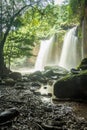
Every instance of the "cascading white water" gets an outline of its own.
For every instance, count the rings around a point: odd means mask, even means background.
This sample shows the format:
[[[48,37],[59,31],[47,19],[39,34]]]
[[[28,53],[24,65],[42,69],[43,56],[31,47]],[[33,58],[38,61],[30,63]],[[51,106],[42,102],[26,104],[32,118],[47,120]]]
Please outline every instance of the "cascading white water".
[[[42,40],[41,43],[40,48],[36,62],[35,66],[35,70],[43,70],[45,66],[50,65],[58,65],[58,42],[56,38],[56,35],[54,35],[48,40]]]
[[[76,35],[76,31],[77,27],[73,27],[75,28],[70,29],[65,36],[63,46],[61,55],[60,59],[59,66],[61,66],[69,70],[70,69],[77,66],[77,60],[78,62],[77,57],[78,59],[77,55],[77,51],[78,39]]]
[[[83,41],[81,45],[81,41],[79,41],[77,36],[76,35],[77,27],[74,27],[68,31],[65,36],[62,50],[61,52],[60,61],[59,60],[59,52],[58,43],[58,39],[56,39],[56,35],[52,36],[49,40],[42,40],[41,42],[40,51],[39,51],[35,66],[35,70],[43,70],[44,68],[44,66],[51,65],[51,66],[54,65],[52,66],[56,65],[60,66],[69,70],[72,68],[76,68],[79,64],[81,61],[83,57],[84,52],[83,45]],[[84,29],[83,30],[84,32]]]

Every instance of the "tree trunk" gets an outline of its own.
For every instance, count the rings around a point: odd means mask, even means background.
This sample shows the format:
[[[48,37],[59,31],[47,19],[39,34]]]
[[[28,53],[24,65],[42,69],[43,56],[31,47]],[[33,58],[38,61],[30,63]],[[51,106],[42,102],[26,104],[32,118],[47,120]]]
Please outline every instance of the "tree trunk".
[[[31,6],[31,3],[30,5],[26,5],[22,7],[22,8],[17,11],[15,11],[17,12],[12,14],[14,15],[10,17],[9,23],[8,25],[6,21],[8,20],[5,21],[6,23],[5,22],[7,29],[5,27],[6,31],[3,31],[2,26],[3,25],[2,18],[3,20],[2,16],[3,17],[2,12],[3,10],[2,9],[2,5],[1,7],[1,11],[0,9],[1,13],[1,18],[0,16],[1,20],[0,18],[1,21],[0,26],[0,76],[4,76],[8,75],[9,72],[12,72],[10,70],[6,68],[6,66],[4,62],[4,57],[3,53],[4,53],[3,49],[8,35],[13,23],[14,19],[19,15],[22,10],[29,6]]]
[[[4,66],[5,68],[4,62],[3,49],[0,45],[0,75],[3,75],[4,71]]]
[[[8,75],[10,71],[11,70],[7,69],[4,61],[3,48],[3,46],[0,46],[0,77],[4,77],[8,76]]]

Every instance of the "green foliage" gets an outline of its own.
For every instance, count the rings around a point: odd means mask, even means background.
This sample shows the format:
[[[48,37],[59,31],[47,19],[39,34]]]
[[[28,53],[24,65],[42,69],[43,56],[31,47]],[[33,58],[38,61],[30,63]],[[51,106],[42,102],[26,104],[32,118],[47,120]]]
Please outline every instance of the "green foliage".
[[[39,39],[45,37],[47,37],[49,34],[50,36],[49,31],[54,25],[55,21],[57,21],[56,15],[55,15],[57,12],[59,8],[53,8],[55,7],[51,5],[47,5],[49,6],[45,6],[47,7],[42,9],[35,6],[33,8],[27,9],[29,10],[22,15],[23,16],[17,17],[16,18],[13,23],[12,29],[9,34],[7,38],[6,43],[4,47],[4,54],[6,62],[10,61],[17,57],[25,56],[25,55],[29,57],[30,56],[32,55],[32,50],[34,46],[34,42],[38,42]],[[52,20],[52,21],[50,20],[51,18]]]
[[[15,27],[17,29],[21,27],[22,25],[23,27],[23,24],[22,19],[23,21],[22,16],[21,18],[20,16],[16,18],[13,23],[13,27]]]
[[[32,50],[34,46],[34,43],[38,43],[40,39],[47,38],[48,38],[55,33],[59,33],[59,41],[63,40],[62,34],[63,36],[65,33],[64,29],[65,30],[69,28],[69,26],[72,26],[78,24],[79,15],[76,15],[76,17],[74,17],[74,14],[78,14],[77,8],[76,8],[78,4],[78,7],[80,7],[80,3],[82,0],[80,0],[80,2],[78,0],[70,0],[70,5],[64,5],[60,6],[51,4],[47,4],[49,5],[43,7],[41,6],[36,5],[36,4],[32,6],[33,7],[27,9],[27,11],[23,12],[19,16],[15,18],[12,24],[12,27],[8,36],[6,40],[6,43],[4,49],[4,53],[6,61],[9,59],[12,60],[17,57],[25,56],[31,56],[32,54]]]
[[[70,10],[71,10],[70,14],[73,16],[77,17],[77,18],[81,19],[82,16],[83,18],[85,6],[85,1],[87,0],[69,0]]]
[[[33,36],[29,36],[29,32],[28,34],[26,30],[26,35],[25,32],[20,32],[24,30],[23,29],[19,30],[21,29],[17,30],[16,32],[11,32],[8,37],[6,43],[4,47],[4,55],[7,62],[8,62],[7,59],[8,61],[10,57],[10,60],[13,60],[13,58],[17,58],[22,56],[26,56],[25,55],[29,57],[30,56],[32,55],[31,51],[33,46],[34,46],[34,37]]]
[[[22,20],[24,21],[21,16],[23,16],[26,11],[26,10],[31,9],[35,8],[34,7],[34,6],[38,6],[40,8],[45,8],[46,6],[51,0],[40,0],[42,1],[37,0],[33,1],[35,0],[1,0],[0,3],[0,53],[1,51],[0,55],[0,59],[2,59],[2,61],[0,61],[0,65],[3,66],[4,66],[4,62],[3,51],[4,49],[4,54],[6,57],[6,54],[11,57],[13,53],[12,54],[12,50],[9,50],[13,48],[13,46],[16,46],[16,44],[15,40],[9,39],[11,37],[13,38],[12,34],[12,30],[17,31],[18,31],[17,33],[19,33],[19,29],[22,25],[24,28],[24,22],[23,24]],[[27,43],[30,42],[30,45],[33,38],[33,42],[34,41],[34,37],[33,35],[31,39],[31,35],[30,34],[30,39],[28,39],[31,41],[27,41],[29,40],[25,38],[27,36],[24,32],[24,35],[20,33],[23,38],[23,41]],[[22,38],[18,36],[17,37],[18,39],[17,46],[20,44],[18,43],[22,41]],[[6,51],[6,47],[7,46],[8,49],[9,47],[8,51]],[[23,46],[22,49],[19,50],[24,50],[24,48]],[[24,53],[25,53],[25,51],[21,52]],[[16,50],[15,54],[17,52]],[[12,44],[14,43],[15,45]],[[27,46],[26,49],[27,51]],[[15,50],[17,49],[12,49]],[[44,3],[45,1],[45,5]],[[19,54],[18,52],[17,54]],[[26,25],[27,27],[27,24]]]

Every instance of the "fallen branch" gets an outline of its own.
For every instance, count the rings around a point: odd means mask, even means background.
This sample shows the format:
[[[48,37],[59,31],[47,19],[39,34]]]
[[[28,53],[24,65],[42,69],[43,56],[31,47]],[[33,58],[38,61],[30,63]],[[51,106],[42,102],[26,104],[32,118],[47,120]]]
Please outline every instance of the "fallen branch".
[[[43,127],[39,124],[35,122],[34,123],[42,130],[44,130],[44,128],[41,128]]]
[[[62,128],[60,127],[47,125],[44,123],[43,122],[41,126],[46,130],[62,130]]]

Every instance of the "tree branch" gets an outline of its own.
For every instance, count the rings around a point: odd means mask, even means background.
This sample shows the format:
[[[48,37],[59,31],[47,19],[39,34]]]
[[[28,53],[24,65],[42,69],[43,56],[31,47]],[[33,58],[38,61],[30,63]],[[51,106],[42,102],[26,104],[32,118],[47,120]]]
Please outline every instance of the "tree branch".
[[[4,36],[1,42],[1,43],[2,49],[4,45],[7,37],[11,28],[13,22],[16,16],[18,16],[22,10],[26,8],[27,6],[31,6],[30,5],[26,5],[24,6],[16,13],[10,18],[10,22],[8,26],[7,25],[7,29],[5,33],[4,32]]]

